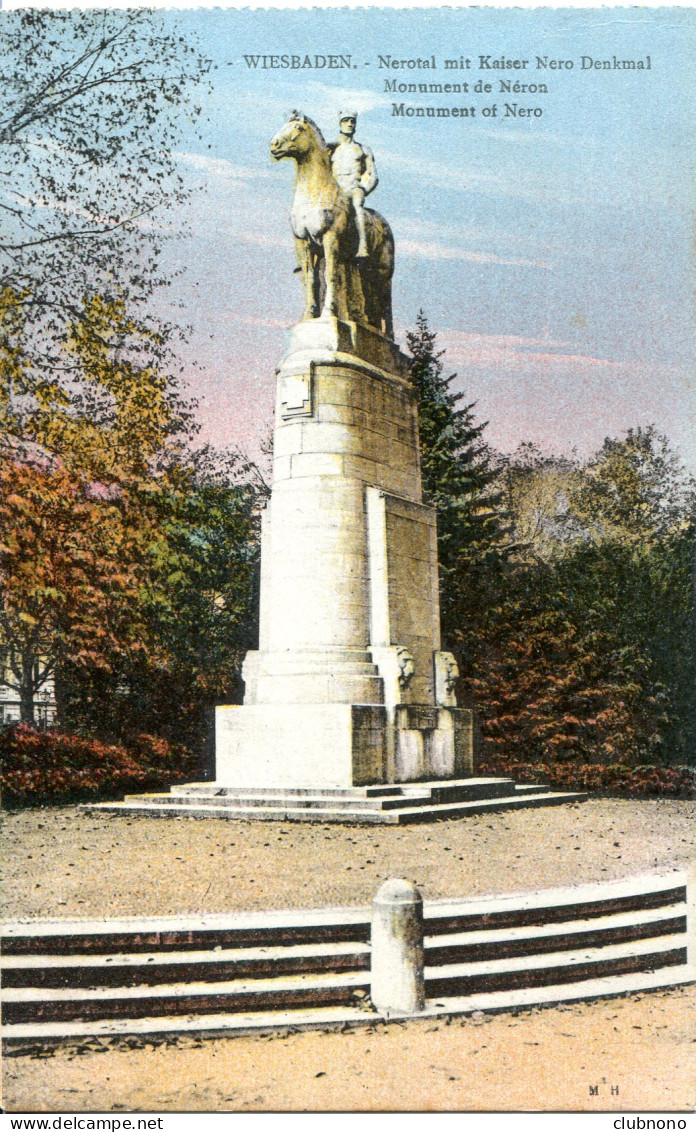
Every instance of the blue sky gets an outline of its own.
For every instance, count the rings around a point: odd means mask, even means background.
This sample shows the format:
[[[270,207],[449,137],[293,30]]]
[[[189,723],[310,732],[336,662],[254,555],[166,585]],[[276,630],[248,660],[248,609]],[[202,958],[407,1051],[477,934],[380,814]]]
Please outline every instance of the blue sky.
[[[193,236],[177,245],[176,257],[187,269],[175,291],[194,330],[187,352],[206,434],[217,443],[253,446],[271,422],[274,371],[285,349],[287,329],[303,311],[288,222],[292,191],[292,166],[270,162],[268,144],[294,107],[314,117],[328,138],[336,135],[338,109],[347,103],[360,111],[357,137],[373,149],[381,182],[369,202],[392,223],[397,249],[394,302],[397,336],[403,341],[421,305],[447,351],[446,362],[488,426],[489,440],[507,451],[526,438],[558,451],[588,452],[634,425],[655,422],[696,468],[696,415],[693,380],[692,247],[695,118],[693,105],[696,13],[689,9],[606,9],[200,10],[175,16],[216,62],[201,140],[183,144],[180,161],[198,187],[187,213]],[[249,70],[244,54],[351,55],[351,69]],[[491,83],[492,93],[421,95],[387,92],[384,80]],[[477,112],[469,119],[406,118],[393,115],[393,104],[471,107]],[[610,60],[650,58],[651,70],[581,69],[581,59]],[[437,70],[380,68],[379,57],[436,58]],[[502,93],[500,79],[547,83],[547,94]],[[525,69],[479,69],[479,55],[530,60]],[[504,103],[542,107],[541,118],[504,118]],[[573,69],[537,69],[536,56],[573,61]],[[444,58],[470,57],[469,71],[444,71]],[[494,104],[497,117],[484,119],[481,110]]]

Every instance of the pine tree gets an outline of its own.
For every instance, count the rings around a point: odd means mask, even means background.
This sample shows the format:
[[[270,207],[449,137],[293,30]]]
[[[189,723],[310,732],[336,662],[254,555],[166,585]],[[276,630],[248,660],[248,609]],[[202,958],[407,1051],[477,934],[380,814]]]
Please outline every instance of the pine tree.
[[[437,350],[437,335],[430,328],[422,309],[416,319],[416,331],[406,336],[412,358],[410,373],[417,397],[424,498],[437,510],[441,616],[443,644],[457,653],[465,678],[476,664],[479,625],[494,597],[507,555],[497,469],[493,465],[492,455],[483,437],[486,423],[477,423],[474,413],[475,403],[463,404],[464,394],[451,389],[457,374],[444,375],[443,352]]]

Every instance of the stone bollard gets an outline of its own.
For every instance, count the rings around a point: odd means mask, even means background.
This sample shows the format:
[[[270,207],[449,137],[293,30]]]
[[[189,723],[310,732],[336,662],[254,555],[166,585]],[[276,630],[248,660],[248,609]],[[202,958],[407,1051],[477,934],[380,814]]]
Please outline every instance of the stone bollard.
[[[413,1014],[424,1010],[423,900],[415,885],[402,879],[390,879],[381,886],[373,899],[371,941],[371,998],[375,1009],[384,1014]]]

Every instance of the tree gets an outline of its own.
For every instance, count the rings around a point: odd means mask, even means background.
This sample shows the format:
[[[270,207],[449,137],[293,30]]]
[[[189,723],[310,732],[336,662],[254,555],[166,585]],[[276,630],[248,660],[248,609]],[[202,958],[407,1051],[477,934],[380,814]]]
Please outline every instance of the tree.
[[[470,671],[476,660],[480,619],[496,591],[507,554],[498,470],[494,467],[491,452],[482,438],[486,425],[475,421],[473,403],[461,405],[465,394],[451,390],[457,375],[443,376],[443,351],[437,351],[437,335],[429,329],[426,317],[421,310],[417,316],[415,332],[406,335],[412,357],[410,372],[417,398],[424,497],[437,510],[441,616],[443,640],[458,652],[465,672]]]
[[[578,459],[543,452],[532,442],[523,442],[512,455],[498,455],[496,461],[500,469],[500,480],[517,561],[540,564],[555,561],[586,535],[584,527],[571,506],[571,501],[577,491],[584,472]]]
[[[77,468],[96,480],[122,490],[151,484],[154,475],[172,474],[187,453],[197,431],[192,404],[182,399],[177,376],[152,364],[148,353],[153,332],[127,313],[125,301],[94,295],[82,305],[83,316],[68,329],[62,354],[69,356],[74,378],[68,391],[48,380],[36,386],[31,404],[22,412],[22,435],[58,458],[68,467]]]
[[[3,544],[0,561],[3,607],[0,623],[0,644],[22,694],[24,718],[32,713],[32,693],[49,674],[72,670],[114,674],[125,654],[143,645],[138,598],[155,526],[155,500],[191,432],[190,412],[178,394],[168,344],[173,330],[146,310],[155,289],[166,282],[158,266],[166,230],[161,214],[187,196],[174,151],[184,123],[198,116],[194,90],[209,66],[193,45],[166,27],[160,14],[140,10],[124,12],[24,10],[6,14],[3,19],[0,130],[0,424],[3,489]]]
[[[138,597],[158,523],[157,502],[166,481],[177,475],[189,419],[171,378],[123,356],[126,341],[137,358],[140,327],[126,316],[123,301],[107,302],[94,295],[84,318],[73,326],[63,350],[70,353],[75,375],[71,394],[49,379],[37,384],[21,419],[22,441],[9,441],[0,451],[3,482],[2,527],[5,537],[0,557],[3,609],[0,624],[0,643],[22,694],[22,718],[31,719],[33,696],[48,676],[92,668],[102,678],[117,671],[128,651],[143,649],[143,620],[138,611]]]
[[[183,475],[168,483],[157,505],[157,532],[140,595],[140,611],[146,625],[147,648],[126,655],[117,675],[105,680],[98,674],[88,691],[83,678],[72,690],[71,717],[75,720],[107,722],[111,733],[123,736],[141,729],[146,719],[147,729],[199,750],[206,730],[206,714],[216,703],[237,701],[241,692],[241,665],[247,650],[257,646],[259,539],[259,511],[268,489],[255,466],[238,453],[217,453],[205,448],[193,454]]]
[[[583,543],[601,544],[616,540],[637,547],[646,547],[688,525],[696,494],[696,485],[665,437],[653,427],[629,429],[623,438],[607,438],[598,452],[583,464],[578,458],[545,453],[532,443],[522,443],[512,456],[499,457],[507,505],[516,533],[516,540],[532,561],[552,561]]]
[[[631,430],[622,438],[609,438],[587,463],[543,454],[527,444],[504,462],[507,503],[516,534],[527,540],[507,576],[502,601],[493,604],[483,626],[479,668],[471,683],[484,717],[484,733],[491,749],[506,759],[601,762],[689,761],[692,757],[694,730],[693,688],[696,676],[696,650],[693,631],[693,590],[694,532],[692,482],[666,440],[650,428]]]
[[[161,214],[182,202],[187,193],[174,156],[183,124],[198,116],[194,90],[210,65],[180,33],[165,28],[164,14],[141,9],[120,11],[28,9],[5,13],[2,24],[3,65],[0,80],[0,209],[3,219],[0,246],[0,313],[3,345],[4,427],[19,434],[26,399],[49,382],[54,388],[67,389],[76,369],[63,347],[77,325],[88,323],[95,294],[142,310],[163,279],[159,256],[167,233]],[[149,356],[160,360],[170,329],[150,317]],[[14,355],[13,365],[7,365],[8,352]]]
[[[177,474],[188,419],[169,377],[122,359],[124,339],[136,337],[139,327],[125,316],[123,302],[109,303],[94,297],[87,317],[75,326],[64,349],[70,351],[77,378],[71,396],[50,380],[40,383],[20,422],[24,441],[8,438],[0,448],[0,528],[4,534],[0,551],[0,647],[6,659],[9,681],[21,694],[23,720],[33,718],[33,698],[49,675],[60,679],[68,669],[106,681],[123,666],[126,656],[146,649],[140,594],[153,541],[157,536],[157,499],[167,478]]]
[[[117,505],[96,495],[89,481],[46,459],[46,454],[5,448],[0,467],[0,654],[4,658],[5,681],[20,694],[22,721],[34,722],[34,697],[61,664],[70,661],[75,667],[108,670],[114,654],[124,650],[133,635],[132,617],[124,618],[125,609],[137,609],[138,579],[132,556],[125,554],[121,519]],[[124,619],[130,624],[128,634],[123,632]]]
[[[590,538],[596,542],[619,540],[630,545],[646,547],[684,527],[693,516],[696,493],[696,480],[687,474],[677,454],[671,450],[668,439],[651,425],[646,428],[629,429],[624,438],[606,438],[602,447],[588,463],[584,475],[578,482],[571,498],[571,507]]]
[[[184,38],[171,30],[171,15],[145,11],[26,12],[10,13],[4,24],[0,161],[0,206],[5,218],[0,254],[0,422],[8,442],[1,449],[5,538],[0,553],[0,579],[4,600],[0,644],[16,666],[21,653],[27,717],[35,681],[54,671],[64,721],[85,732],[121,736],[144,727],[195,734],[201,705],[234,695],[253,624],[249,609],[258,558],[258,504],[265,486],[239,455],[222,458],[195,449],[193,408],[181,395],[170,345],[174,329],[153,316],[148,303],[164,279],[159,261],[167,227],[161,214],[187,196],[174,153],[184,127],[199,113],[193,98],[208,64]]]
[[[0,651],[9,663],[12,684],[22,692],[23,720],[32,721],[34,696],[49,675],[55,676],[63,722],[85,733],[126,739],[145,729],[198,745],[206,706],[237,695],[242,657],[254,642],[259,503],[268,491],[256,468],[237,454],[219,456],[206,449],[194,451],[180,437],[177,397],[168,395],[166,380],[156,373],[132,371],[100,348],[96,357],[83,341],[87,374],[79,400],[66,406],[49,398],[26,422],[41,443],[5,446],[0,463],[0,599]],[[105,324],[99,343],[109,336]]]
[[[124,304],[94,296],[86,319],[75,325],[67,342],[77,376],[71,397],[48,381],[37,389],[32,407],[24,414],[22,429],[29,442],[7,446],[5,464],[8,499],[3,518],[15,541],[0,558],[0,578],[5,580],[5,617],[0,623],[0,643],[14,660],[22,655],[28,720],[38,661],[44,676],[55,673],[63,719],[83,731],[122,738],[143,729],[193,737],[201,731],[201,711],[206,705],[235,696],[244,651],[251,646],[254,624],[251,601],[258,559],[258,503],[267,490],[256,468],[237,453],[219,457],[208,449],[195,450],[190,412],[171,375],[133,361],[143,329],[126,314]],[[43,579],[39,607],[36,588],[18,586],[17,578]],[[93,584],[81,585],[87,558]],[[124,358],[123,343],[136,344]],[[28,537],[32,523],[42,533]]]
[[[490,752],[515,761],[634,763],[662,758],[662,737],[666,720],[665,689],[656,681],[644,639],[630,629],[634,571],[630,557],[621,546],[602,549],[581,545],[553,564],[519,565],[509,576],[503,600],[489,610],[482,635],[479,667],[472,677],[472,688],[483,717],[483,731]]]
[[[666,759],[691,762],[696,734],[694,691],[696,684],[696,588],[694,570],[696,559],[696,481],[689,475],[666,437],[651,426],[629,430],[623,438],[608,438],[591,460],[571,502],[575,513],[605,558],[616,557],[620,546],[628,563],[620,579],[622,616],[616,618],[617,629],[639,645],[647,661],[646,686],[662,697],[664,708],[659,740]]]

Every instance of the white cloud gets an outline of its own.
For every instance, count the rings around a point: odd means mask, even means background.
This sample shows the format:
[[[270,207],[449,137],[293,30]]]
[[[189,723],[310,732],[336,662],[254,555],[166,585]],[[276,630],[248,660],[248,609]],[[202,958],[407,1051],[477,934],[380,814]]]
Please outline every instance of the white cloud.
[[[611,372],[619,382],[630,375],[635,379],[673,379],[680,374],[678,367],[645,363],[637,360],[618,359],[574,352],[572,343],[552,339],[548,329],[539,337],[471,334],[452,329],[440,331],[439,336],[446,349],[449,363],[463,367],[493,369],[499,374],[505,372],[532,374],[541,379],[555,375],[570,380],[574,378],[586,378],[593,373]]]
[[[427,242],[408,240],[399,240],[398,245],[398,252],[402,255],[418,257],[422,259],[439,260],[460,260],[473,263],[494,265],[534,267],[549,270],[550,265],[541,261],[518,258],[505,258],[490,252],[475,252],[456,246],[440,244],[436,242]]]
[[[269,178],[273,175],[272,170],[261,167],[255,168],[236,165],[224,158],[215,158],[204,155],[184,152],[179,152],[174,155],[180,162],[207,174],[211,177],[224,179],[230,181],[256,181],[261,178]]]
[[[391,224],[397,239],[397,248],[403,238],[422,239],[455,243],[486,244],[505,249],[503,253],[514,257],[518,248],[537,258],[554,255],[558,252],[558,248],[543,242],[522,232],[511,232],[492,226],[458,225],[453,226],[445,225],[439,220],[428,220],[421,217],[409,217],[399,216],[392,219]]]
[[[316,92],[316,96],[324,99],[324,105],[317,110],[316,118],[324,114],[333,114],[333,120],[327,124],[329,134],[333,128],[336,132],[338,128],[337,114],[340,109],[347,108],[353,108],[360,114],[389,105],[391,100],[374,90],[363,88],[340,88],[315,80],[306,83],[309,101],[315,104],[311,96]]]
[[[233,230],[221,227],[216,230],[217,236],[225,235],[239,242],[262,247],[282,248],[288,250],[292,250],[291,234],[283,236],[270,232],[245,230]]]
[[[458,167],[420,156],[416,157],[386,151],[381,154],[380,164],[417,177],[422,181],[452,190],[500,195],[529,200],[542,204],[550,202],[568,204],[581,203],[580,198],[556,188],[550,190],[548,181],[543,177],[538,177],[520,168],[519,163],[508,173],[482,173],[470,167]]]
[[[531,337],[516,335],[487,335],[471,333],[452,329],[444,331],[448,340],[448,348],[464,351],[468,348],[510,349],[515,351],[534,348],[557,349],[568,349],[571,344],[565,341],[551,339],[550,330],[546,328],[541,337]]]

